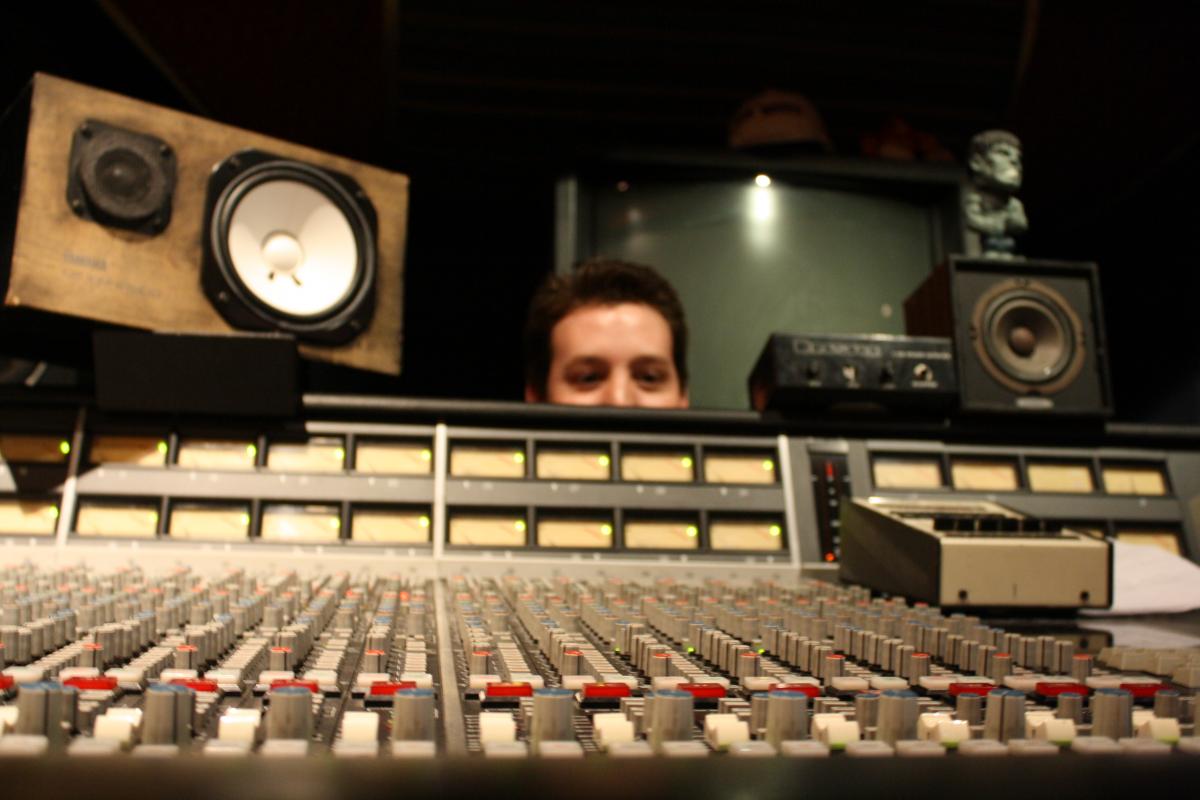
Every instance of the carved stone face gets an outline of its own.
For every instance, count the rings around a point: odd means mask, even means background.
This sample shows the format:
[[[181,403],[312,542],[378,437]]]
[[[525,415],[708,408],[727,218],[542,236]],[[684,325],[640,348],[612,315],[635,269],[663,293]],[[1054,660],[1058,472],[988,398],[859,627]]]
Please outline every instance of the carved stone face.
[[[1014,192],[1021,187],[1022,175],[1021,151],[1019,147],[1005,142],[993,143],[983,154],[976,153],[969,162],[977,182],[1003,191]]]

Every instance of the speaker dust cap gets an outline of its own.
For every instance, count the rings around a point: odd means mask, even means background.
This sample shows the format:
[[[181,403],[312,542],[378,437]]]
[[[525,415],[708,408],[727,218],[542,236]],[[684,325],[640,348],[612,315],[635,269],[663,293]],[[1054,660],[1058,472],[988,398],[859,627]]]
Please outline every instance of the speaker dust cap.
[[[176,158],[171,146],[157,137],[88,119],[74,131],[69,159],[67,201],[75,215],[104,225],[152,235],[160,234],[169,224],[176,181]]]
[[[238,328],[286,331],[303,340],[325,343],[347,343],[367,328],[374,311],[376,271],[376,212],[361,188],[352,178],[331,170],[252,149],[234,154],[216,167],[209,181],[204,232],[204,259],[202,281],[206,295],[228,323]]]

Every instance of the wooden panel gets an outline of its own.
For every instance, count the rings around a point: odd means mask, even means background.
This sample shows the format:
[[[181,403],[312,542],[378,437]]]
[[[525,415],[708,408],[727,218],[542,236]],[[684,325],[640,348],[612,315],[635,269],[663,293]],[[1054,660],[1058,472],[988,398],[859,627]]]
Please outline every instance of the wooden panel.
[[[1017,463],[1012,460],[953,459],[951,463],[951,473],[953,486],[956,490],[967,491],[1011,492],[1020,489]]]
[[[55,534],[59,512],[57,505],[53,502],[4,499],[0,501],[0,534],[13,534],[51,536]]]
[[[171,538],[207,541],[243,541],[249,538],[250,516],[246,507],[236,506],[177,506],[171,510],[168,527],[168,534]]]
[[[359,442],[355,449],[355,471],[362,473],[405,475],[426,475],[432,473],[432,451],[429,443],[387,442]]]
[[[122,505],[103,503],[93,503],[85,501],[81,504],[76,521],[76,534],[83,537],[153,538],[157,536],[157,528],[159,516],[157,508],[153,506],[132,504]]]
[[[527,527],[524,519],[516,516],[478,516],[456,515],[449,520],[449,543],[453,545],[474,546],[523,547],[527,542]]]
[[[627,481],[678,482],[692,482],[694,478],[694,462],[692,456],[686,452],[640,452],[634,451],[621,454],[621,479]]]
[[[521,445],[499,447],[493,446],[461,446],[452,446],[450,456],[450,475],[454,477],[479,477],[521,479],[525,477],[525,453]]]
[[[276,505],[265,507],[263,514],[261,528],[261,538],[266,541],[278,541],[311,543],[334,542],[340,538],[340,516],[336,507],[322,505],[300,506]]]
[[[168,451],[167,442],[160,437],[107,435],[101,434],[93,437],[89,449],[89,462],[94,464],[117,463],[144,466],[161,466],[165,464]]]
[[[940,459],[934,458],[896,458],[878,457],[873,460],[873,470],[875,489],[939,489],[943,487]]]
[[[709,483],[752,484],[773,484],[776,479],[776,468],[773,454],[767,453],[758,455],[736,454],[706,453],[704,459],[704,480]]]
[[[775,551],[782,550],[784,546],[783,528],[779,522],[763,521],[713,520],[709,526],[710,545],[713,550],[732,550]]]
[[[573,450],[539,449],[536,458],[536,476],[541,479],[578,480],[606,481],[611,479],[611,458],[605,450]]]
[[[428,513],[413,511],[372,510],[358,509],[352,512],[351,537],[352,541],[397,544],[428,544],[430,540],[430,531],[431,521]]]
[[[699,546],[699,532],[695,523],[684,521],[626,521],[623,531],[625,549],[696,550]]]
[[[1072,463],[1054,463],[1032,462],[1027,465],[1028,486],[1032,491],[1040,493],[1092,493],[1094,486],[1090,465],[1084,462]]]
[[[1105,492],[1111,494],[1151,496],[1163,496],[1167,494],[1166,480],[1161,465],[1153,465],[1135,466],[1131,465],[1103,465],[1102,476]]]
[[[378,265],[374,316],[369,330],[344,347],[300,345],[301,353],[310,358],[392,374],[400,372],[403,257],[407,214],[407,177],[304,147],[45,75],[35,76],[20,209],[12,261],[12,272],[5,303],[158,331],[220,333],[232,330],[208,302],[201,289],[202,230],[207,179],[213,167],[238,150],[254,148],[346,173],[360,184],[376,209]],[[78,125],[89,118],[159,137],[171,145],[177,156],[177,181],[170,224],[160,236],[148,236],[106,227],[77,217],[67,206],[66,187],[71,138]]]
[[[613,528],[610,522],[602,520],[571,520],[543,519],[537,523],[537,546],[549,548],[611,548],[613,544],[612,534]]]

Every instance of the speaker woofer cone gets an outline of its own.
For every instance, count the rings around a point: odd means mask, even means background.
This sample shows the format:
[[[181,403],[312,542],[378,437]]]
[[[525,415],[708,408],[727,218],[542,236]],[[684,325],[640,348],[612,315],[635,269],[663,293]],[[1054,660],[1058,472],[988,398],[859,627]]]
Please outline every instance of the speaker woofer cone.
[[[290,332],[305,340],[329,343],[348,342],[366,328],[373,314],[376,271],[376,218],[373,206],[355,181],[341,173],[257,151],[243,151],[222,162],[210,177],[204,239],[205,260],[202,277],[207,297],[234,327]]]
[[[1076,379],[1084,364],[1085,344],[1081,322],[1064,298],[1051,288],[1035,281],[1013,280],[997,285],[980,297],[976,304],[972,318],[971,334],[975,340],[975,349],[985,370],[1002,385],[1025,394],[1049,394],[1059,391]]]

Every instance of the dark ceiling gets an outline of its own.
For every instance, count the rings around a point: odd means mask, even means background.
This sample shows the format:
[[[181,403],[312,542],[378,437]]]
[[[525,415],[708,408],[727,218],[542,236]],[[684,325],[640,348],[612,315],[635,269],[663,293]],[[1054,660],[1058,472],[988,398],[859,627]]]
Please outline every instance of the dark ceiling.
[[[1200,407],[1200,338],[1184,319],[1198,288],[1191,263],[1200,171],[1200,57],[1193,43],[1200,17],[1193,4],[1112,4],[993,0],[708,2],[607,0],[603,2],[375,0],[345,2],[105,0],[97,3],[46,2],[8,7],[0,34],[6,54],[0,89],[13,96],[35,68],[409,173],[414,180],[406,295],[406,374],[399,382],[350,386],[426,394],[515,397],[520,389],[519,328],[527,295],[552,263],[552,179],[582,154],[627,147],[725,148],[728,119],[743,100],[768,86],[800,91],[819,108],[840,155],[858,156],[860,138],[896,114],[960,154],[970,134],[989,127],[1010,127],[1025,143],[1028,181],[1022,193],[1032,223],[1028,252],[1101,262],[1120,411],[1134,418],[1174,418]],[[1148,347],[1174,361],[1169,373],[1146,385],[1142,377]]]

